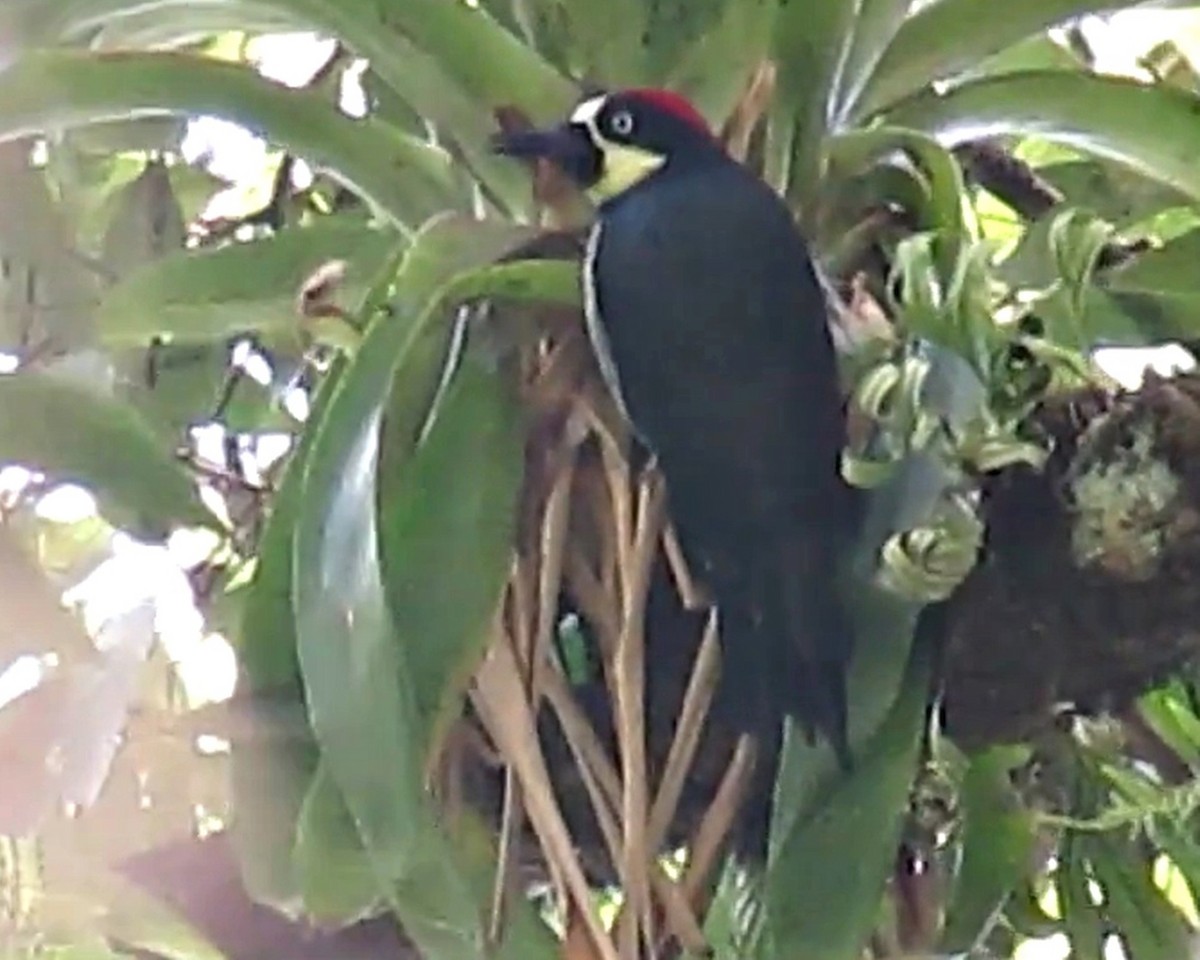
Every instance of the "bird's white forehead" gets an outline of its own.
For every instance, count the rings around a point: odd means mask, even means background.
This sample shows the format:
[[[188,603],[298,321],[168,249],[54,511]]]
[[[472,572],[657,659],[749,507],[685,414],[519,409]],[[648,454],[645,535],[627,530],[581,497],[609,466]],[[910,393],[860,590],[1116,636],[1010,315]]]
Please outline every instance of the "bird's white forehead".
[[[570,116],[570,122],[580,124],[591,124],[595,119],[608,99],[606,95],[600,95],[584,101],[577,106]]]

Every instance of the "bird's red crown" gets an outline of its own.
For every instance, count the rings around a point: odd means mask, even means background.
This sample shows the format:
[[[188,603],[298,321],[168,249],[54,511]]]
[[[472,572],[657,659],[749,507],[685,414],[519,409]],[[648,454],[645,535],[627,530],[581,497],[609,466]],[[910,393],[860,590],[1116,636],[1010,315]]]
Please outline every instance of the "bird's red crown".
[[[668,113],[706,133],[712,133],[708,122],[692,103],[685,97],[673,91],[657,88],[635,88],[622,91],[622,96],[644,103],[658,110]]]

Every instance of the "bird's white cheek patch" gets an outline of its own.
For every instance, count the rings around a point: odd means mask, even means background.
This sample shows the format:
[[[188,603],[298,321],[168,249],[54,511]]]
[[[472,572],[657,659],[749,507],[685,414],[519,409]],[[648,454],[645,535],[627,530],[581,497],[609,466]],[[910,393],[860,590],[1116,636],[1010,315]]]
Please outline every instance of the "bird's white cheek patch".
[[[594,131],[595,120],[607,99],[606,96],[601,95],[582,102],[575,108],[570,117],[570,122],[587,126]]]

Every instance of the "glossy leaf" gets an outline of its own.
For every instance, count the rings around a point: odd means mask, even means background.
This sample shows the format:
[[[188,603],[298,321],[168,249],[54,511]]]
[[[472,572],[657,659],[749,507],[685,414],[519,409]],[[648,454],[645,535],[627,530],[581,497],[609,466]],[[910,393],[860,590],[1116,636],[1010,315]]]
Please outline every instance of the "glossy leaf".
[[[853,27],[839,59],[830,106],[837,128],[847,123],[853,109],[905,21],[911,4],[910,0],[859,0]]]
[[[164,52],[98,54],[39,51],[25,55],[0,74],[0,139],[8,139],[122,117],[169,114],[212,115],[235,121],[300,155],[315,166],[332,171],[379,206],[400,226],[410,221],[413,204],[433,191],[448,197],[454,181],[448,156],[442,151],[372,119],[350,120],[315,92],[293,90],[263,78],[247,67],[187,54]]]
[[[1008,75],[964,84],[939,96],[931,93],[914,98],[886,113],[886,122],[927,132],[947,145],[1003,134],[1033,135],[1120,163],[1195,200],[1200,200],[1200,170],[1193,159],[1200,154],[1200,128],[1195,121],[1200,114],[1200,98],[1176,89],[1150,86],[1120,78],[1052,70]],[[1165,129],[1173,132],[1168,138],[1161,134]]]
[[[303,479],[318,424],[323,420],[329,397],[344,370],[345,361],[338,360],[323,382],[314,402],[308,426],[291,453],[258,545],[255,573],[243,606],[237,635],[239,672],[238,696],[247,701],[248,735],[232,740],[231,773],[235,815],[230,828],[232,844],[247,890],[254,899],[283,908],[293,906],[301,895],[302,883],[294,870],[293,855],[297,824],[318,764],[317,746],[307,727],[294,736],[279,736],[273,729],[272,712],[303,709],[303,692],[292,598],[294,532],[302,507]]]
[[[1125,266],[1106,275],[1103,286],[1110,291],[1125,293],[1137,293],[1182,300],[1194,301],[1195,305],[1200,306],[1200,280],[1196,279],[1192,267],[1200,256],[1200,229],[1196,229],[1158,248],[1147,251]]]
[[[103,264],[118,278],[137,268],[183,248],[186,237],[182,211],[174,195],[168,169],[160,160],[147,162],[140,175],[121,189],[115,201],[115,207],[101,244]]]
[[[508,572],[519,487],[523,472],[523,423],[509,377],[472,359],[457,374],[408,470],[395,479],[397,496],[385,505],[381,549],[389,575],[389,596],[398,634],[407,650],[423,726],[432,722],[457,703],[461,689],[486,645],[493,613]]]
[[[900,692],[875,737],[859,753],[855,771],[833,787],[810,816],[797,818],[771,864],[767,892],[770,928],[775,956],[802,956],[816,960],[855,960],[860,956],[875,924],[886,880],[892,866],[925,728],[930,662],[928,648],[916,646]]]
[[[767,180],[784,188],[789,197],[803,198],[810,195],[818,177],[821,145],[832,121],[831,98],[842,52],[850,41],[857,4],[852,0],[830,0],[815,4],[792,0],[783,0],[776,15],[771,54],[778,68],[778,92],[770,113],[772,127],[766,167]]]
[[[613,0],[599,5],[588,0],[565,0],[563,7],[572,44],[583,75],[600,84],[611,87],[641,85],[646,79],[648,45],[643,38],[648,37],[647,22],[651,5],[640,0]]]
[[[562,115],[576,97],[574,86],[533,49],[525,45],[478,6],[432,0],[398,3],[387,0],[275,0],[278,6],[341,40],[366,59],[390,89],[424,118],[436,124],[443,135],[457,145],[472,173],[511,211],[529,208],[528,178],[510,163],[492,154],[487,141],[492,129],[491,109],[503,105],[517,106],[530,116],[543,121]]]
[[[1129,0],[1018,0],[1003,4],[984,3],[977,0],[940,0],[924,5],[900,27],[855,105],[854,116],[861,119],[922,90],[935,80],[946,79],[977,66],[980,61],[1056,24],[1087,14],[1133,6]]]
[[[1088,848],[1093,869],[1105,895],[1104,910],[1129,945],[1130,955],[1138,960],[1173,960],[1187,955],[1191,938],[1189,929],[1183,917],[1153,884],[1149,865],[1132,844],[1122,843],[1110,834],[1091,838]]]
[[[468,344],[468,356],[430,413],[441,370],[428,362],[430,356],[446,357],[450,349],[447,309],[451,303],[479,294],[546,299],[578,295],[577,268],[570,264],[518,262],[458,273],[444,285],[419,318],[404,363],[397,369],[384,420],[379,482],[379,549],[396,632],[409,660],[418,706],[417,741],[427,743],[440,714],[455,701],[472,662],[483,650],[487,628],[507,572],[517,491],[521,479],[523,434],[520,414],[506,373],[490,368],[483,344]],[[423,255],[408,262],[396,285],[399,303],[410,304],[446,275],[474,264],[488,264],[522,234],[507,228],[446,220],[422,236]],[[544,271],[539,285],[539,267],[564,267],[561,271]],[[456,570],[454,578],[432,572]],[[439,247],[442,255],[436,260],[428,254]],[[567,286],[556,290],[555,279]]]
[[[1099,910],[1093,902],[1085,856],[1086,838],[1075,834],[1068,834],[1063,845],[1061,866],[1057,874],[1058,886],[1058,896],[1073,954],[1083,960],[1103,960],[1104,926]]]
[[[447,322],[435,296],[426,300],[418,322],[385,315],[372,324],[335,394],[314,445],[305,485],[305,504],[295,538],[294,599],[300,661],[312,723],[326,763],[350,810],[387,898],[416,944],[431,957],[480,958],[485,950],[477,894],[433,816],[424,791],[424,745],[419,738],[419,705],[407,653],[392,623],[377,553],[376,477],[380,419],[394,382],[439,383],[445,359],[442,351],[423,349],[422,334]],[[439,225],[432,226],[412,245],[397,285],[402,288],[405,273],[440,269]],[[445,571],[413,569],[409,576],[442,576]],[[463,231],[463,225],[450,220],[447,229]],[[419,409],[413,422],[424,423],[425,413]],[[410,463],[420,460],[419,447]]]
[[[1111,222],[1120,230],[1162,210],[1187,203],[1187,198],[1176,191],[1137,174],[1117,164],[1089,159],[1038,167],[1038,175],[1062,193],[1068,203],[1081,207]]]
[[[42,470],[60,481],[76,482],[90,489],[122,518],[147,522],[162,532],[177,524],[214,524],[215,519],[201,504],[195,486],[182,465],[168,454],[144,420],[127,405],[59,377],[28,373],[0,376],[0,462],[16,463]]]
[[[380,900],[379,885],[352,819],[339,792],[326,767],[318,766],[300,811],[296,827],[294,862],[305,910],[317,922],[324,925],[347,924],[368,916],[377,906]]]
[[[343,280],[337,285],[334,300],[353,313],[371,281],[401,241],[392,230],[374,229],[356,218],[330,218],[307,227],[288,229],[268,238],[195,252],[180,252],[138,269],[108,291],[100,305],[97,321],[101,340],[111,346],[143,344],[158,336],[179,344],[221,341],[242,332],[298,334],[303,323],[295,304],[303,284],[318,268],[335,259],[346,264]]]
[[[941,945],[948,952],[967,951],[975,946],[982,930],[998,916],[1000,910],[1032,866],[1035,828],[1033,815],[1022,807],[1008,778],[1009,771],[1024,755],[1024,750],[996,747],[972,759],[963,782],[960,800],[964,818],[961,865],[949,901]]]
[[[920,208],[912,211],[913,215],[922,219],[921,229],[939,231],[947,251],[947,260],[953,264],[959,243],[969,236],[962,212],[962,198],[965,190],[961,172],[954,158],[933,139],[901,128],[882,126],[867,130],[850,131],[830,137],[826,147],[830,175],[837,178],[847,178],[861,173],[898,151],[902,151],[925,184],[925,198]]]

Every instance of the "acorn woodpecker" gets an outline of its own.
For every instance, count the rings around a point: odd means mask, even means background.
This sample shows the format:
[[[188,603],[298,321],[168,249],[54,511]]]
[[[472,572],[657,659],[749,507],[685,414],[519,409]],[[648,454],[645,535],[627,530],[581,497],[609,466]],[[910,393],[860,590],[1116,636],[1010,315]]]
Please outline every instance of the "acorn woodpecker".
[[[842,402],[823,286],[789,208],[767,184],[729,156],[696,109],[680,95],[651,88],[588,97],[558,127],[498,135],[495,149],[511,157],[552,161],[598,204],[587,247],[583,276],[588,330],[604,379],[637,436],[657,459],[684,551],[715,597],[721,624],[723,663],[715,707],[728,720],[766,740],[759,748],[777,752],[784,712],[796,717],[810,740],[816,731],[830,741],[844,769],[851,764],[846,731],[846,670],[851,651],[851,628],[835,583],[841,546],[851,533],[855,503],[838,470],[844,435]]]

